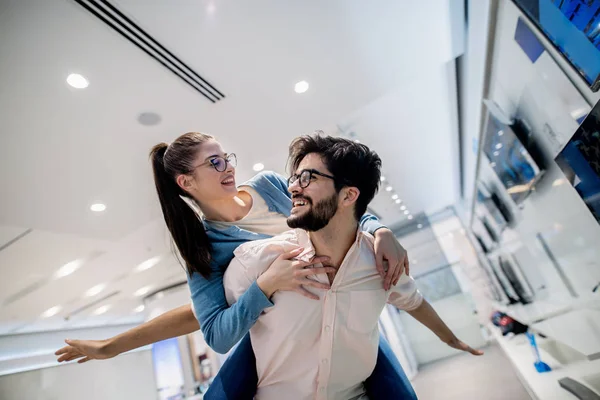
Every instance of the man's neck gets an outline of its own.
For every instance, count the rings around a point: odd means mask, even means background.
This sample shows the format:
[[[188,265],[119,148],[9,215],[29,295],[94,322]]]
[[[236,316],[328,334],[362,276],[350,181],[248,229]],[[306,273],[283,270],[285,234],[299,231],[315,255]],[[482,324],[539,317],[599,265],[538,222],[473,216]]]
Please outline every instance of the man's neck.
[[[316,232],[309,232],[310,239],[317,255],[329,257],[331,266],[339,268],[348,251],[356,239],[358,224],[352,216],[345,216],[338,213],[331,219],[326,227]]]

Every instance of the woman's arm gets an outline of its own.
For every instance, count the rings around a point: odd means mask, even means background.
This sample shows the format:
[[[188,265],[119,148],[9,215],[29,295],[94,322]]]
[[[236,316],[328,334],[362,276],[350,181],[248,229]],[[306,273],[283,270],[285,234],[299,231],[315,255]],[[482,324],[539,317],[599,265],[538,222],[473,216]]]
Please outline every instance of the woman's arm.
[[[77,359],[82,363],[94,359],[107,359],[112,358],[122,353],[157,342],[163,340],[191,333],[199,329],[199,324],[192,312],[191,306],[187,304],[167,312],[147,322],[109,339],[101,340],[64,340],[68,345],[55,352],[58,357],[58,362],[71,361]]]
[[[297,249],[279,256],[258,279],[250,284],[248,288],[237,300],[235,304],[229,306],[225,294],[223,283],[223,271],[213,271],[208,280],[196,273],[188,280],[195,312],[205,339],[208,345],[219,353],[226,353],[245,335],[256,322],[264,309],[274,305],[269,299],[275,291],[280,290],[295,291],[307,297],[319,300],[316,296],[303,289],[303,286],[310,286],[326,290],[330,287],[306,278],[311,275],[334,272],[332,267],[311,267],[312,264],[319,264],[326,261],[326,257],[317,257],[309,262],[300,262],[292,259],[300,253]]]

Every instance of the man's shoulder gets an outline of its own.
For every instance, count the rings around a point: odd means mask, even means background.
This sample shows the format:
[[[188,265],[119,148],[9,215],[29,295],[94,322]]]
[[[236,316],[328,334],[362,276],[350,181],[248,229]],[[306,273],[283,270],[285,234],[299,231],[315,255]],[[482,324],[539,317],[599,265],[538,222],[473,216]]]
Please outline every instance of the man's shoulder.
[[[270,238],[248,242],[238,246],[234,252],[234,260],[239,261],[246,269],[258,269],[265,270],[279,255],[292,250],[298,247],[299,230],[291,230]]]

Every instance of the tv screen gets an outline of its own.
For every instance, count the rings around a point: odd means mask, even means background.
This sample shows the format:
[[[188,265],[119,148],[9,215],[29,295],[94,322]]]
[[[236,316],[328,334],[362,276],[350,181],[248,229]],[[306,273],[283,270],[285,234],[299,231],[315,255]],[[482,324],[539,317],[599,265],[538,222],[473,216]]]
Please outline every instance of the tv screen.
[[[517,137],[511,127],[500,122],[490,112],[489,116],[486,135],[483,150],[490,162],[491,166],[513,200],[516,204],[520,204],[529,194],[533,186],[542,174],[541,170],[529,153]]]
[[[600,87],[600,1],[594,0],[512,0],[543,33],[553,45],[578,72],[582,78],[586,81],[593,91],[597,91]]]
[[[598,102],[557,157],[556,161],[568,180],[574,187],[589,209],[598,223],[600,223],[600,102]]]

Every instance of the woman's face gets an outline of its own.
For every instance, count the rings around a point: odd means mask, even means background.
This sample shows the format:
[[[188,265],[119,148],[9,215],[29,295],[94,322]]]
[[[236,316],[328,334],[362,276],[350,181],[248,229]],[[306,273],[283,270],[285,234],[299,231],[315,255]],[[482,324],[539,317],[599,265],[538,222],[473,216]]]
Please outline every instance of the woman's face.
[[[228,161],[224,170],[220,172],[216,169],[221,169],[228,156],[222,148],[220,143],[214,139],[210,139],[202,144],[197,152],[196,157],[193,163],[193,171],[188,175],[180,175],[176,181],[201,204],[210,201],[219,200],[237,195],[237,189],[235,179],[235,169]]]

